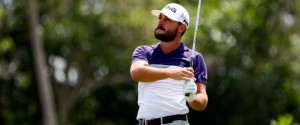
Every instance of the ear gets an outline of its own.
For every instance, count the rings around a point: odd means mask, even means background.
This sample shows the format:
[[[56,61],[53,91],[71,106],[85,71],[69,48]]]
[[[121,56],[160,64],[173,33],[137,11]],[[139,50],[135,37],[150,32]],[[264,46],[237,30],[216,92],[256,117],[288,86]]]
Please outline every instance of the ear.
[[[186,31],[187,28],[186,25],[182,24],[181,23],[178,29],[178,31],[182,33],[182,32]]]

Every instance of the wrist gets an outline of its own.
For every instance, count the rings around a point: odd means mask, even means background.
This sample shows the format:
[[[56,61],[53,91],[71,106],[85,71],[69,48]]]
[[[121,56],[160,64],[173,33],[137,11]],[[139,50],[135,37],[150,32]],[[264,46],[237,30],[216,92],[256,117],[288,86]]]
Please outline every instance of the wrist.
[[[170,69],[164,69],[164,74],[166,77],[167,78],[171,78],[171,74],[172,74]]]

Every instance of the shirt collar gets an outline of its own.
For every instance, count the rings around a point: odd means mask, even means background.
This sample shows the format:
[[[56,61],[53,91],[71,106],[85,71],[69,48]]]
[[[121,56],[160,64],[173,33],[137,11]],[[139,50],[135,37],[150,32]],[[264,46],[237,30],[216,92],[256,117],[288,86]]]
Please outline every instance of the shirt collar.
[[[176,49],[167,54],[164,55],[170,55],[185,52],[183,51],[188,51],[189,49],[181,42],[179,47]],[[160,47],[161,43],[156,43],[158,44],[154,45],[155,50],[161,53],[163,53],[163,52]]]

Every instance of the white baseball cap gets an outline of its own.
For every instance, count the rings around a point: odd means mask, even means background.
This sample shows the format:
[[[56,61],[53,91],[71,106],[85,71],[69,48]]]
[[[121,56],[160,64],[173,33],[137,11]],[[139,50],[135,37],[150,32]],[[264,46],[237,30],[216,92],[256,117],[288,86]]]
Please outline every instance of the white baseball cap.
[[[167,4],[162,10],[152,10],[151,13],[156,16],[159,16],[160,14],[161,13],[165,15],[169,18],[173,20],[181,23],[186,25],[187,29],[189,25],[189,15],[186,9],[182,6],[176,3],[169,3],[171,4]]]

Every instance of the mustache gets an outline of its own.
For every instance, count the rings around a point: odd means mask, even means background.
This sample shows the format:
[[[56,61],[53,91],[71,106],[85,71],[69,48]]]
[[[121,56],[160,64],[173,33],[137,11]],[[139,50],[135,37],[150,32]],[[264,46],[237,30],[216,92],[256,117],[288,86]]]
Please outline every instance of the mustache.
[[[164,30],[166,29],[162,26],[157,26],[156,30],[159,29]]]

